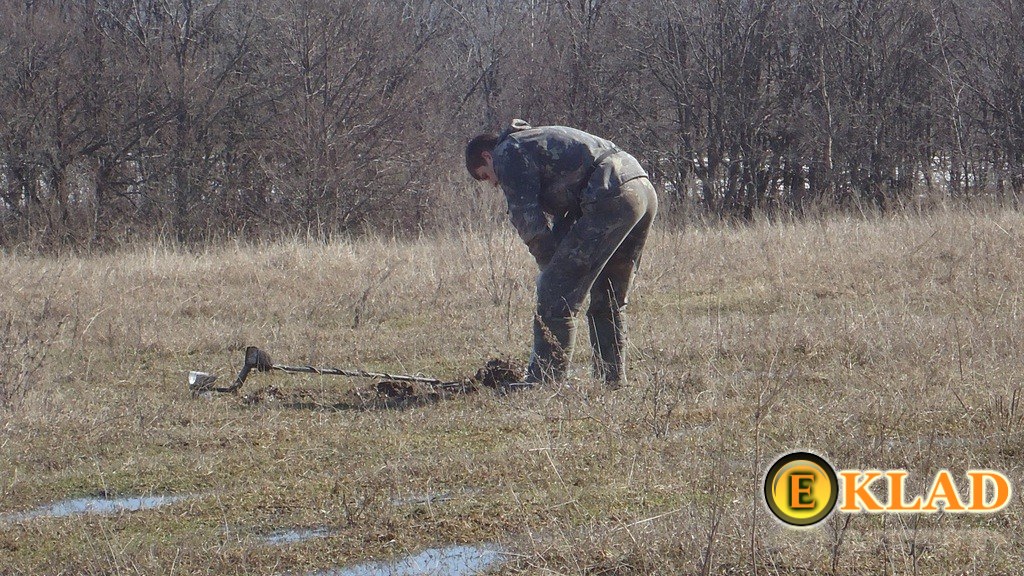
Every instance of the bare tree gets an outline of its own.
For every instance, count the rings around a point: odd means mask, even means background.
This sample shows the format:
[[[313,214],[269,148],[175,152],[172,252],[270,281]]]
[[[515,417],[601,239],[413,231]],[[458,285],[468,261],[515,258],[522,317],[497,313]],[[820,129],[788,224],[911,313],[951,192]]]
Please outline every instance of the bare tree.
[[[422,225],[460,166],[461,146],[468,135],[521,116],[538,124],[570,124],[610,137],[635,152],[675,206],[729,218],[818,207],[825,209],[894,209],[927,194],[966,200],[991,197],[1015,201],[1024,184],[1024,121],[1020,0],[935,4],[917,0],[641,0],[432,0],[368,1],[83,0],[78,2],[0,0],[0,64],[7,74],[0,78],[0,243],[105,245],[134,237],[160,235],[188,243],[228,235],[265,235],[305,229],[327,234],[372,223],[407,230]]]

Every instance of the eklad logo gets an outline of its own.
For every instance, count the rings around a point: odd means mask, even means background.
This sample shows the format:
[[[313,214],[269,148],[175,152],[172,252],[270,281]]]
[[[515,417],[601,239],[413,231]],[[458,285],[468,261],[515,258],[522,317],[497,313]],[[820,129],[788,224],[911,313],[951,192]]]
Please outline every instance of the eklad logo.
[[[966,475],[970,499],[965,503],[952,473],[944,469],[938,471],[927,493],[911,497],[907,494],[906,481],[909,474],[906,470],[843,470],[838,472],[820,456],[806,452],[795,452],[780,457],[769,469],[764,482],[764,497],[772,513],[786,524],[801,527],[814,525],[829,515],[836,506],[841,492],[843,497],[838,511],[848,513],[936,513],[941,510],[947,513],[994,513],[1006,508],[1012,496],[1012,486],[1008,478],[1000,472],[992,470],[967,470]],[[885,498],[872,490],[873,485],[884,488]]]

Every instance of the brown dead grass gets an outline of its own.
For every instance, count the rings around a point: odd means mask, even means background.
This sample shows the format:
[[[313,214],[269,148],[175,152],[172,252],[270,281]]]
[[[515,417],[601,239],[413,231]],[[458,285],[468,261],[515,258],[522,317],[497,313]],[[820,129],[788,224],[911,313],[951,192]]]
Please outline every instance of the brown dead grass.
[[[111,516],[83,516],[0,524],[0,573],[249,574],[300,573],[452,543],[500,542],[515,553],[501,571],[528,574],[756,573],[761,574],[1016,573],[1022,562],[1021,504],[993,516],[835,516],[820,528],[793,532],[772,521],[759,498],[761,476],[776,454],[796,449],[813,449],[841,467],[902,467],[920,480],[942,468],[992,467],[1022,481],[1021,316],[1024,279],[1024,216],[1003,211],[864,220],[849,218],[655,233],[632,302],[632,386],[612,393],[589,379],[585,346],[577,356],[574,386],[501,396],[485,391],[399,405],[364,397],[372,382],[254,373],[240,395],[192,399],[185,386],[186,371],[199,368],[232,378],[246,345],[260,345],[280,361],[457,378],[469,376],[489,358],[527,355],[534,269],[510,233],[484,230],[410,242],[377,239],[322,244],[298,241],[256,246],[222,246],[198,254],[148,246],[110,256],[79,258],[0,257],[0,283],[10,287],[0,310],[49,352],[24,395],[0,414],[0,514],[82,495],[197,494],[197,498],[161,509]],[[283,527],[333,529],[329,537],[286,546],[264,546],[258,537]],[[437,502],[415,496],[455,495]]]

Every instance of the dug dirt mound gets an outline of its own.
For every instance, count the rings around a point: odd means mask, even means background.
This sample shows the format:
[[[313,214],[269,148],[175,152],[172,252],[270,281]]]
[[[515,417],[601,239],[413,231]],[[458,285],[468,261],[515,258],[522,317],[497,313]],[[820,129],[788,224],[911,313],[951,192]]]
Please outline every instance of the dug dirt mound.
[[[521,363],[506,359],[496,358],[488,361],[484,367],[480,368],[470,380],[475,383],[490,388],[499,388],[508,384],[521,381],[525,369]]]
[[[375,386],[375,392],[379,395],[391,398],[405,398],[417,395],[417,391],[412,383],[388,380],[378,382]]]

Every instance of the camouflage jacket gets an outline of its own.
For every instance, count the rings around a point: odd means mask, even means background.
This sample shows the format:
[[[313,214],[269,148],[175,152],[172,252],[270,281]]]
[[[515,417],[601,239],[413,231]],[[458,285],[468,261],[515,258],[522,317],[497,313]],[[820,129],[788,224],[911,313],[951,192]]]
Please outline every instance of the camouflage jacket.
[[[579,130],[561,126],[533,127],[521,120],[515,120],[501,135],[493,153],[493,166],[507,199],[510,221],[543,267],[558,241],[557,234],[552,234],[552,222],[557,227],[560,222],[577,218],[582,213],[582,204],[589,199],[599,198],[601,191],[615,192],[622,183],[648,175],[634,157],[618,149],[612,142]],[[583,193],[590,189],[586,200]]]

